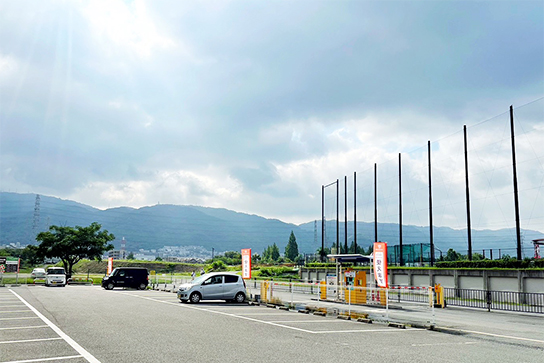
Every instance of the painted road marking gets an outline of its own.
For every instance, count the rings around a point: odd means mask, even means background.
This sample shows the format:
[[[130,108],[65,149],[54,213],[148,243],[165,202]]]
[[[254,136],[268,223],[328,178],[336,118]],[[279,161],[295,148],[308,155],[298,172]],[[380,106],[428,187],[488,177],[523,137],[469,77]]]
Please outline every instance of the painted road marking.
[[[477,342],[460,342],[456,343],[429,343],[415,344],[411,344],[411,346],[416,347],[435,346],[439,346],[458,345],[469,345],[480,344]]]
[[[54,338],[50,338],[32,339],[23,340],[5,341],[0,341],[0,344],[8,344],[17,343],[36,342],[45,341],[58,340],[62,340],[62,338],[60,337],[56,337]]]
[[[171,302],[140,295],[131,293],[118,292],[118,293],[152,301],[184,308],[208,312],[255,322],[267,325],[270,325],[311,334],[331,334],[336,333],[371,332],[401,332],[400,330],[391,328],[383,329],[354,330],[336,331],[315,331],[286,325],[279,323],[256,319],[247,316],[234,314],[190,305],[181,304],[178,302]],[[406,329],[401,331],[403,332],[416,331],[425,331],[420,329]],[[325,323],[328,322],[324,320],[321,322]]]
[[[41,362],[48,361],[63,360],[70,359],[81,358],[84,356],[80,355],[75,355],[77,356],[72,356],[56,357],[46,358],[34,359],[17,361],[1,362],[4,363],[22,363]]]
[[[527,338],[512,336],[503,335],[491,333],[489,333],[477,331],[468,330],[456,329],[440,327],[440,330],[445,331],[446,331],[475,334],[480,335],[489,336],[498,338],[502,338],[516,340],[517,340],[540,343],[540,344],[544,344],[544,340],[542,340]]]
[[[88,361],[92,363],[101,363],[96,358],[82,347],[48,319],[20,296],[12,290],[8,290],[13,294],[30,309],[46,324],[54,331],[74,349],[81,355],[79,356],[74,356],[63,358],[56,358],[59,359],[69,359],[77,357],[83,357]],[[17,363],[30,362],[34,362],[50,360],[56,360],[54,359],[39,359],[35,360],[21,361]]]
[[[42,328],[46,328],[49,326],[47,325],[41,325],[39,326],[30,326],[14,327],[0,328],[0,330],[10,330],[25,329]]]
[[[38,317],[37,316],[33,316],[31,317],[16,317],[4,318],[0,318],[0,321],[11,320],[16,320],[33,319],[38,319]]]

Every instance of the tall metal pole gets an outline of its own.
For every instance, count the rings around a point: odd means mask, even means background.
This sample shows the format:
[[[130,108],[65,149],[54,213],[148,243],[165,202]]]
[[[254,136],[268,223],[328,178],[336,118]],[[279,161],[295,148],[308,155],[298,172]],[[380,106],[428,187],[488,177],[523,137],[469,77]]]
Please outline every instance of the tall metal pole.
[[[429,190],[429,212],[430,234],[430,266],[434,266],[434,249],[433,228],[433,221],[432,198],[432,188],[431,165],[431,143],[429,139],[428,144],[428,168]]]
[[[401,174],[402,176],[401,169],[401,153],[399,153],[399,165],[398,163],[399,171],[399,185],[398,183],[399,189],[399,251],[399,265],[402,266],[404,265],[403,256],[403,241],[402,226],[403,228],[402,219],[402,179]]]
[[[322,232],[321,245],[321,249],[320,258],[321,262],[324,262],[324,251],[325,231],[325,221],[324,202],[324,193],[325,187],[323,184],[322,186],[322,229],[321,227]]]
[[[348,195],[347,186],[347,176],[345,176],[345,186],[344,184],[345,196],[345,221],[344,229],[345,233],[345,253],[348,253],[348,222],[347,209],[348,211],[347,204],[347,193]]]
[[[522,260],[521,237],[520,221],[519,210],[518,185],[517,180],[517,169],[516,162],[515,143],[514,124],[513,107],[511,104],[510,109],[510,114],[511,134],[512,150],[513,172],[514,195],[515,207],[516,228],[517,246],[517,260]]]
[[[464,143],[465,165],[465,171],[466,193],[466,199],[467,221],[467,226],[468,248],[468,258],[471,262],[472,258],[472,248],[471,225],[471,215],[470,202],[469,179],[468,156],[467,137],[467,133],[466,126],[465,124],[463,128],[464,134]]]
[[[375,162],[374,169],[374,223],[375,237],[375,241],[373,242],[378,242],[378,234],[377,215],[377,165]]]
[[[354,198],[353,196],[354,204],[354,249],[355,249],[354,253],[357,253],[357,222],[356,203],[356,185],[357,187],[356,178],[356,172],[354,172]]]
[[[337,179],[336,182],[336,249],[338,255],[340,253],[339,244],[339,179]]]

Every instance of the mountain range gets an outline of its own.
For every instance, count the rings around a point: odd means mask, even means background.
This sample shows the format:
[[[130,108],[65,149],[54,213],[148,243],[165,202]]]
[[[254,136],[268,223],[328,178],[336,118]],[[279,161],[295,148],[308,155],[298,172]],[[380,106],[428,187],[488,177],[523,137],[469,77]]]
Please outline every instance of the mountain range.
[[[120,207],[102,210],[73,201],[40,195],[38,204],[36,194],[23,194],[0,191],[0,246],[12,243],[35,244],[35,234],[47,230],[49,225],[74,226],[85,226],[97,221],[103,228],[116,236],[115,247],[119,249],[121,238],[126,238],[128,251],[143,249],[158,249],[165,246],[200,246],[210,251],[213,249],[218,252],[252,248],[252,252],[261,253],[268,246],[276,243],[282,253],[287,243],[292,230],[295,235],[300,253],[314,253],[321,245],[321,221],[312,221],[298,225],[224,209],[195,206],[161,204],[139,208]],[[495,230],[472,230],[473,252],[494,249],[515,256],[516,246],[515,230],[511,229]],[[435,226],[433,230],[435,246],[445,253],[450,247],[461,253],[467,253],[467,231]],[[403,225],[403,245],[429,243],[429,227]],[[399,236],[398,223],[378,223],[378,239],[393,245],[398,244]],[[374,222],[357,222],[357,244],[366,247],[374,241]],[[544,237],[542,232],[522,229],[525,253],[530,256],[531,240]],[[330,247],[336,240],[336,221],[327,221],[325,246]],[[339,222],[339,241],[344,244],[344,222]],[[353,222],[348,222],[348,245],[353,239]]]

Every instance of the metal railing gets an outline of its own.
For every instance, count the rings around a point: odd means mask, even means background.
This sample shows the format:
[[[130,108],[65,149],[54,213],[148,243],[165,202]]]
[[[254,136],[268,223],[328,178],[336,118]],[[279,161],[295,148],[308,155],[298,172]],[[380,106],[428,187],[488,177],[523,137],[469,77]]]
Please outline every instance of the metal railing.
[[[495,310],[536,313],[544,313],[544,293],[532,293],[501,291],[493,291],[466,289],[444,288],[444,292],[447,305],[456,306],[487,309],[488,311]]]

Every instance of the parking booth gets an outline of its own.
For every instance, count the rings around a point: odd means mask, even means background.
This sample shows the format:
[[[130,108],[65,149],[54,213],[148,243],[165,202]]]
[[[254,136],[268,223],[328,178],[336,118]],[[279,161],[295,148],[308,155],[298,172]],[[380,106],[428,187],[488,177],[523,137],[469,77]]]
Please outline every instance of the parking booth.
[[[367,299],[366,295],[367,279],[365,271],[356,271],[351,268],[343,269],[343,264],[348,263],[367,262],[371,261],[371,257],[358,254],[331,254],[326,256],[330,259],[334,259],[336,263],[336,276],[341,276],[341,278],[336,280],[341,284],[337,290],[335,300],[343,300],[355,304],[365,304]],[[328,295],[327,299],[331,299]]]

